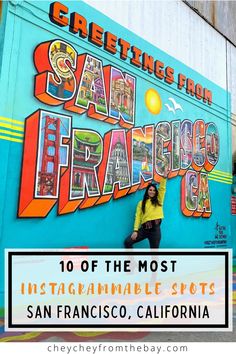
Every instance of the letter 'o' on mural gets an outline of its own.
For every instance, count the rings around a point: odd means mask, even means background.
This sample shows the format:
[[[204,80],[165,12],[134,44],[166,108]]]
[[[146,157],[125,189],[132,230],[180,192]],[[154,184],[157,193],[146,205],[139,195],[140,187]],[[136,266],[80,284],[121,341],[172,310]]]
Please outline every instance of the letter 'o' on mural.
[[[146,106],[151,113],[156,115],[159,114],[162,108],[162,103],[161,98],[159,94],[156,90],[151,88],[152,89],[148,89],[145,94],[145,102]]]

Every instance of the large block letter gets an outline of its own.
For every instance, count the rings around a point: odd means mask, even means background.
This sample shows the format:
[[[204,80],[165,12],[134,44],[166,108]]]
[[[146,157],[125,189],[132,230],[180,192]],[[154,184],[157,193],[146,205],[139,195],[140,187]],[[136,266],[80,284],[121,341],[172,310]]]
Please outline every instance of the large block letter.
[[[18,217],[45,217],[50,211],[57,201],[60,175],[63,171],[63,167],[68,166],[68,146],[63,143],[63,138],[70,138],[71,124],[71,117],[45,111],[39,110],[26,119],[25,128],[25,136],[23,156],[22,172],[19,201]]]
[[[68,102],[64,105],[65,109],[81,114],[88,110],[88,116],[100,120],[105,120],[108,114],[104,78],[103,72],[102,61],[90,55],[84,54],[78,57],[77,70],[75,74],[78,82],[79,82],[78,91],[74,98]]]
[[[219,152],[220,148],[219,139],[219,135],[217,127],[213,122],[206,124],[206,161],[204,165],[204,167],[207,171],[211,171],[216,165],[219,159]]]
[[[166,169],[170,170],[171,160],[170,146],[171,140],[171,127],[169,123],[167,122],[161,122],[157,124],[155,132],[155,168],[156,172],[155,175],[155,179],[158,183],[162,177],[159,176],[163,176]]]
[[[193,157],[192,166],[194,170],[199,171],[203,168],[205,161],[205,124],[203,120],[197,120],[194,122],[193,129]]]
[[[192,216],[197,208],[197,186],[198,188],[197,172],[190,170],[188,170],[182,180],[181,187],[181,209],[184,215],[187,216]]]
[[[115,199],[122,197],[128,193],[130,186],[130,170],[129,166],[126,139],[126,135],[124,130],[112,130],[109,134],[110,141],[108,154],[104,156],[103,165],[106,165],[105,175],[102,181],[104,181],[103,190],[103,195],[111,198],[112,193]],[[101,164],[101,168],[104,173],[104,168]]]
[[[146,126],[142,128],[137,127],[137,128],[132,129],[131,134],[132,132],[132,149],[131,153],[132,169],[132,185],[139,185],[141,182],[141,175],[142,177],[142,182],[147,182],[153,179],[153,155],[154,151],[153,147],[154,125]]]
[[[123,73],[118,69],[111,66],[106,66],[104,69],[105,80],[107,96],[107,102],[109,102],[109,116],[106,121],[113,124],[119,123],[123,127],[127,128],[131,128],[134,124],[135,118],[135,107],[136,85],[136,78],[127,73]]]
[[[74,96],[76,88],[76,80],[74,74],[74,70],[76,69],[77,57],[77,53],[71,45],[61,40],[53,40],[55,41],[44,42],[37,46],[34,52],[34,63],[38,73],[35,77],[35,97],[46,104],[53,105],[59,105],[66,101],[71,99]]]
[[[102,158],[103,146],[102,138],[96,131],[81,129],[73,129],[73,134],[71,162],[66,173],[62,176],[59,201],[58,214],[64,214],[74,212],[78,207],[81,209],[91,207],[96,203],[100,196],[100,192],[97,174],[97,170]]]
[[[192,139],[193,123],[189,120],[184,120],[181,124],[181,153],[180,158],[181,168],[179,173],[180,175],[184,175],[185,174],[187,169],[191,166],[192,160]]]
[[[180,170],[180,140],[181,136],[180,129],[180,120],[170,122],[172,123],[172,135],[171,154],[171,171],[168,176],[170,178],[174,177],[178,175]]]
[[[198,178],[198,202],[197,209],[194,214],[194,216],[201,216],[206,218],[210,217],[212,213],[211,208],[210,196],[208,180],[208,175],[205,173],[200,172]]]

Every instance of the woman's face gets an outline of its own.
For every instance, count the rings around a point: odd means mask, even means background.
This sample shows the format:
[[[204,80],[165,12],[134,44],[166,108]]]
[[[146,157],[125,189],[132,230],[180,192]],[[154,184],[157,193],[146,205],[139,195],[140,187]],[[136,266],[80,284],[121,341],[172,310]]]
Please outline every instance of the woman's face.
[[[156,194],[156,191],[154,187],[152,185],[148,190],[148,194],[149,198],[153,198]]]

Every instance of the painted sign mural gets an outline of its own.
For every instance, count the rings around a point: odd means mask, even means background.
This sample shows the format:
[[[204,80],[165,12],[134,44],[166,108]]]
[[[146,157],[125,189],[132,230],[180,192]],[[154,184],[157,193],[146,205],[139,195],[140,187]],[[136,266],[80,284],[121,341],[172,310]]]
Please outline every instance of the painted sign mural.
[[[159,183],[163,175],[167,172],[167,187],[162,228],[161,248],[232,247],[230,224],[231,147],[230,100],[227,92],[188,67],[82,2],[6,2],[9,11],[2,43],[1,64],[2,112],[0,118],[1,177],[0,222],[2,249],[11,247],[32,248],[64,248],[71,247],[124,248],[123,241],[132,230],[136,206],[143,196],[143,189],[151,182]],[[216,224],[224,230],[222,236],[216,229]],[[138,247],[146,247],[145,242]]]
[[[39,217],[46,216],[57,201],[59,214],[74,212],[78,208],[84,208],[107,202],[112,198],[120,198],[143,187],[153,179],[158,182],[167,168],[169,179],[179,175],[183,176],[181,184],[181,208],[184,215],[210,217],[212,212],[207,172],[212,171],[219,160],[219,139],[218,128],[214,122],[205,123],[201,118],[195,121],[185,120],[162,121],[158,123],[139,127],[135,127],[136,78],[130,74],[110,65],[104,66],[102,60],[89,54],[79,54],[70,44],[60,40],[55,40],[38,44],[34,52],[34,61],[37,72],[34,93],[36,98],[50,106],[63,105],[63,109],[78,114],[85,114],[91,118],[111,124],[119,124],[123,129],[113,129],[102,137],[98,132],[87,129],[71,128],[73,117],[68,115],[62,116],[52,112],[39,110],[26,119],[26,123],[21,186],[18,217]],[[144,100],[149,111],[156,109],[157,114],[162,110],[162,96],[153,88],[146,91]],[[178,110],[184,113],[184,109],[172,96],[164,105],[170,113],[174,113]],[[61,4],[55,3],[51,7],[52,11]],[[211,100],[207,100],[207,104],[211,105]]]

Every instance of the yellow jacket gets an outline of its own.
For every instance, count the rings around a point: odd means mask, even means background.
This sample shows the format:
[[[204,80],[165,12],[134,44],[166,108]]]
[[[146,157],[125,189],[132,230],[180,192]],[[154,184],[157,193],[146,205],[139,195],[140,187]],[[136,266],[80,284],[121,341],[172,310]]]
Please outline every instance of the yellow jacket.
[[[134,231],[138,231],[138,230],[142,224],[146,222],[151,220],[160,219],[164,218],[163,209],[163,205],[166,189],[166,179],[162,178],[160,185],[158,189],[158,203],[161,205],[156,205],[156,206],[152,204],[150,199],[147,199],[145,207],[145,212],[143,215],[142,208],[142,200],[138,203],[136,211],[134,226]]]

